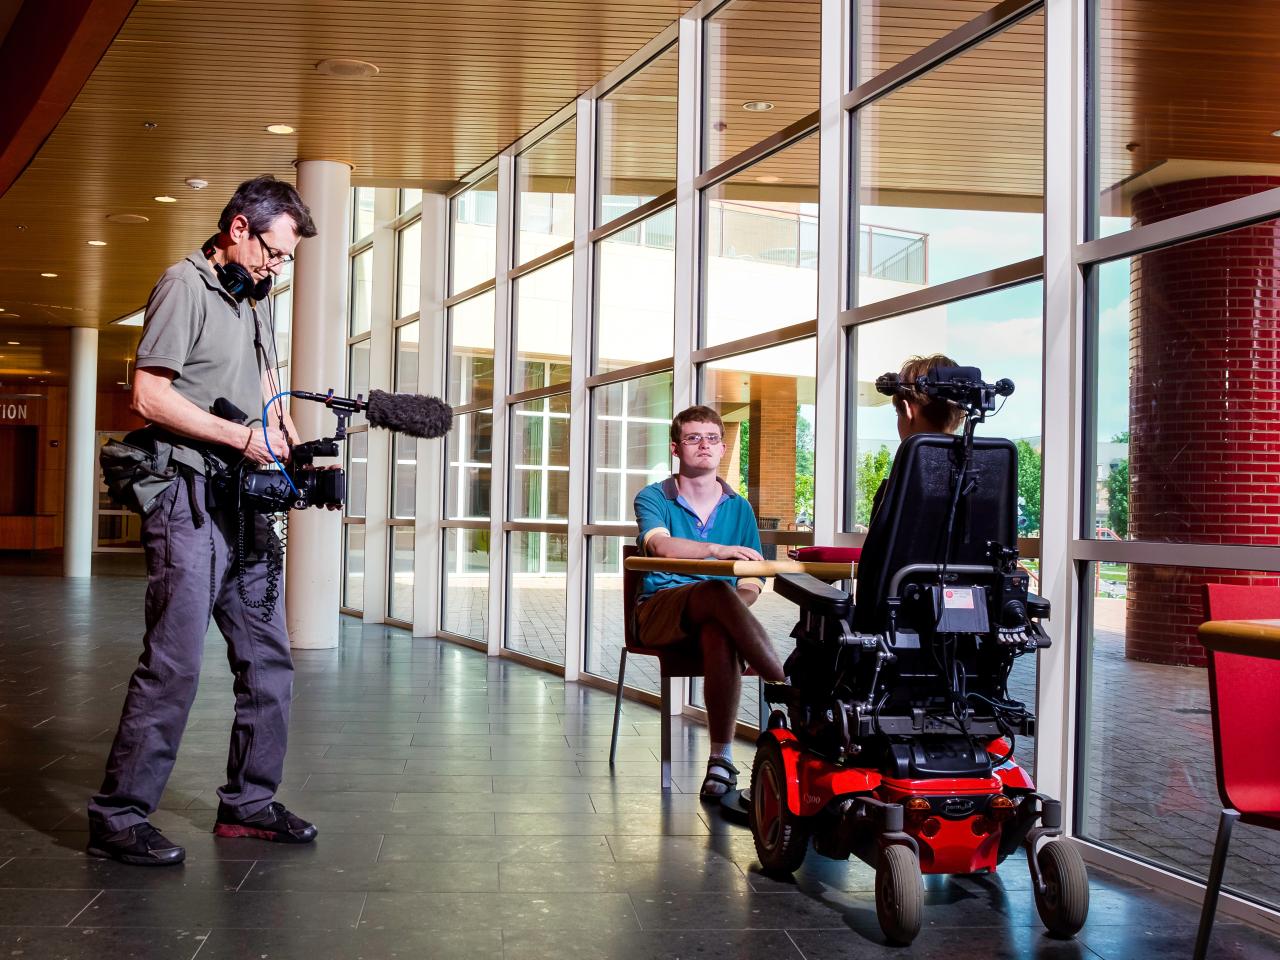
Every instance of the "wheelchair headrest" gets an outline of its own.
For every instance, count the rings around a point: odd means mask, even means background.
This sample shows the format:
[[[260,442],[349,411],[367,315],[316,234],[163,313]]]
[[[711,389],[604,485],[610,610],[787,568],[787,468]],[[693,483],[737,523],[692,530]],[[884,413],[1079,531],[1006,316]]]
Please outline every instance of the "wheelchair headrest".
[[[961,438],[943,434],[919,434],[904,440],[895,457],[882,499],[869,528],[858,570],[854,628],[868,632],[884,629],[888,622],[887,589],[894,572],[911,563],[943,563],[947,519],[962,452]],[[1011,547],[1017,543],[1017,452],[1013,443],[1007,439],[974,438],[966,485],[958,503],[948,564],[982,564],[987,562],[986,544],[994,540]]]

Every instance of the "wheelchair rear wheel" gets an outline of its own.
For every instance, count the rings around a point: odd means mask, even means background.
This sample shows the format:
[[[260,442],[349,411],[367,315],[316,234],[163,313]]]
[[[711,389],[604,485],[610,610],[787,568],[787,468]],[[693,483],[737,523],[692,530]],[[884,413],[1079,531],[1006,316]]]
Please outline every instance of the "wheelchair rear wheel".
[[[905,845],[895,844],[883,848],[876,874],[875,893],[877,916],[882,931],[889,941],[896,944],[909,945],[919,932],[922,922],[924,891],[919,861],[913,850]]]
[[[1074,845],[1063,840],[1054,840],[1044,845],[1037,854],[1037,860],[1045,887],[1044,892],[1035,891],[1035,901],[1038,912],[1050,935],[1060,939],[1070,939],[1081,929],[1087,917],[1089,906],[1089,890],[1087,873],[1082,857]]]
[[[806,855],[809,839],[809,827],[806,820],[790,812],[787,805],[786,771],[780,747],[773,737],[763,737],[758,745],[753,764],[750,808],[750,824],[758,856],[766,874],[790,874],[798,868]]]

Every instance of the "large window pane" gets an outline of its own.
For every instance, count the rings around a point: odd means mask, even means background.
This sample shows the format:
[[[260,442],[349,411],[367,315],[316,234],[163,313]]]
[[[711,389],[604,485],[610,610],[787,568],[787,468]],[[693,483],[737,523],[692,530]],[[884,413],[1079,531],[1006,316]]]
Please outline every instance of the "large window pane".
[[[671,472],[669,429],[672,416],[672,373],[664,372],[640,379],[607,385],[593,390],[594,424],[592,451],[591,519],[593,523],[634,522],[633,502],[636,494],[646,485],[666,478]],[[601,541],[600,550],[608,550],[607,541]]]
[[[596,225],[602,225],[674,187],[676,170],[676,107],[678,60],[678,46],[674,45],[601,99],[598,105],[598,164]]]
[[[449,519],[489,519],[490,507],[492,444],[492,415],[490,411],[481,411],[457,417],[447,439],[448,471],[445,482],[445,516]]]
[[[388,593],[388,617],[412,623],[413,617],[414,565],[414,545],[415,535],[413,527],[392,527],[391,536]]]
[[[749,500],[762,531],[798,531],[811,529],[813,514],[814,448],[816,365],[815,340],[808,339],[706,364],[702,372],[702,400],[717,410],[724,421],[726,451],[718,473],[730,486]],[[775,546],[764,543],[765,558],[775,558]]]
[[[570,255],[515,280],[515,347],[513,391],[519,392],[569,381],[572,319],[573,259]]]
[[[496,276],[497,177],[496,172],[451,200],[451,228],[450,243],[451,251],[450,294],[458,293]]]
[[[512,459],[510,520],[566,520],[568,511],[569,416],[565,403],[552,403],[556,398],[542,398],[510,407],[510,427],[512,439]]]
[[[856,277],[857,303],[865,304],[1036,256],[1042,252],[1043,170],[1043,13],[1037,13],[861,110],[857,119],[860,138],[857,171],[858,225],[851,281]]]
[[[1280,272],[1277,268],[1280,245],[1280,220],[1274,220],[1100,266],[1094,272],[1098,315],[1093,319],[1096,348],[1094,530],[1099,538],[1280,546],[1277,497],[1277,382],[1280,377]]]
[[[367,397],[370,386],[370,340],[366,339],[351,345],[348,350],[348,396],[353,398],[359,395]],[[365,422],[366,415],[362,412],[353,415],[349,425],[358,425]]]
[[[561,533],[538,533],[512,532],[508,538],[510,581],[508,596],[508,623],[505,638],[506,648],[561,665],[565,663],[565,616],[566,604],[567,536]]]
[[[399,191],[398,202],[398,209],[401,214],[405,213],[421,203],[423,196],[423,190],[417,189],[404,188]]]
[[[443,587],[441,626],[445,630],[458,635],[481,641],[487,640],[490,561],[490,534],[488,530],[477,530],[449,528],[444,530]]]
[[[1276,7],[1261,2],[1228,2],[1206,7],[1149,0],[1097,0],[1093,5],[1096,36],[1096,74],[1090,78],[1097,115],[1094,132],[1097,197],[1095,231],[1104,236],[1278,186],[1276,163],[1280,158],[1273,90],[1280,79],[1280,50],[1276,42]],[[1211,30],[1204,19],[1213,16]]]
[[[1202,881],[1207,873],[1221,806],[1216,783],[1208,683],[1201,665],[1205,660],[1194,631],[1204,617],[1201,596],[1206,583],[1254,584],[1274,589],[1280,585],[1278,574],[1252,571],[1102,563],[1082,565],[1082,574],[1094,593],[1085,662],[1089,673],[1082,729],[1084,765],[1079,777],[1083,797],[1082,826],[1084,835]],[[1224,883],[1232,890],[1280,907],[1280,833],[1238,823],[1233,832]],[[1137,743],[1133,734],[1136,716],[1148,734]],[[1272,750],[1275,745],[1258,743],[1258,750]]]
[[[368,435],[366,430],[350,433],[346,442],[347,458],[346,468],[347,472],[347,493],[346,512],[349,517],[364,517],[366,512],[368,456]]]
[[[416,438],[396,433],[392,438],[394,465],[392,476],[392,516],[399,518],[412,518],[415,514],[415,494],[417,442]],[[400,392],[413,393],[418,392],[418,357],[420,321],[414,321],[396,329],[396,358],[395,389]]]
[[[365,559],[365,527],[363,523],[343,524],[344,538],[344,553],[345,559],[342,598],[342,606],[362,612],[364,607]]]
[[[449,336],[449,355],[447,393],[448,402],[458,405],[476,402],[485,402],[492,399],[494,380],[493,358],[494,352],[495,297],[493,292],[487,292],[451,307],[448,312]]]
[[[568,242],[573,239],[576,174],[576,120],[571,120],[521,154],[516,163],[517,195],[516,214],[517,218],[516,263],[524,263]]]
[[[874,493],[887,474],[899,444],[896,414],[889,397],[876,393],[874,382],[882,373],[899,371],[906,360],[915,355],[946,354],[960,364],[980,367],[987,382],[1009,377],[1017,387],[995,416],[979,427],[977,435],[1013,439],[1019,448],[1019,531],[1022,536],[1038,535],[1040,524],[1042,391],[1042,283],[1036,282],[853,328],[857,340],[855,488],[850,494],[849,521],[855,531],[865,531]]]
[[[352,242],[358,242],[373,233],[375,221],[375,190],[371,187],[357,187],[352,190],[353,204],[352,233]]]
[[[814,320],[817,314],[818,209],[818,136],[811,136],[705,191],[703,242],[705,271],[703,344],[722,343],[799,322]]]
[[[595,372],[599,373],[672,356],[674,347],[674,208],[669,208],[597,243]]]
[[[704,22],[704,68],[706,80],[704,121],[704,168],[711,167],[762,140],[819,108],[820,0],[733,0]]]
[[[370,330],[372,311],[372,285],[373,249],[371,247],[351,259],[349,336],[358,336]]]
[[[421,221],[417,221],[401,231],[398,237],[397,266],[397,317],[402,317],[418,312],[420,303],[421,243]]]
[[[944,3],[913,0],[856,0],[856,16],[848,20],[853,31],[852,49],[856,56],[855,70],[851,73],[855,84],[865,82],[893,67],[992,7],[992,0],[948,0]]]
[[[623,544],[635,542],[632,537],[591,537],[589,541],[590,570],[589,627],[584,653],[585,672],[616,682],[621,651],[624,645],[621,551]],[[628,659],[625,678],[625,685],[657,694],[659,690],[659,677],[656,657],[636,656]]]

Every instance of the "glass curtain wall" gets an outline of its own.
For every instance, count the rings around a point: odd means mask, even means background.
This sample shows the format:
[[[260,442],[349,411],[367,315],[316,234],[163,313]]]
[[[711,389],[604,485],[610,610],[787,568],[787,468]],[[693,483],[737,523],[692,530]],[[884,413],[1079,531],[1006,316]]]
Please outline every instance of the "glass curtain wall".
[[[396,263],[394,324],[393,387],[396,392],[419,393],[420,289],[422,251],[421,190],[401,190],[398,195],[396,233]],[[387,618],[410,626],[413,621],[415,513],[417,458],[417,439],[396,434],[391,437],[391,462],[388,519],[389,526],[387,568]]]
[[[348,271],[348,305],[346,359],[346,394],[353,397],[358,394],[368,395],[370,384],[370,354],[373,307],[373,235],[375,227],[374,208],[375,192],[373,188],[358,187],[352,189],[352,232]],[[344,455],[348,481],[348,498],[343,517],[344,569],[341,605],[345,612],[362,614],[365,606],[364,582],[366,565],[365,532],[368,461],[367,424],[362,413],[351,418]]]
[[[497,233],[497,173],[485,176],[449,200],[449,296],[446,302],[446,399],[455,409],[454,425],[446,441],[443,520],[440,628],[444,633],[480,643],[488,642],[490,589],[493,405],[494,401],[495,292]]]
[[[1085,604],[1079,649],[1085,677],[1079,710],[1077,831],[1092,841],[1198,881],[1206,876],[1220,809],[1204,652],[1196,637],[1209,587],[1224,584],[1251,589],[1264,598],[1280,584],[1280,537],[1276,525],[1276,385],[1278,377],[1280,200],[1269,195],[1280,185],[1280,142],[1258,114],[1267,80],[1280,75],[1271,33],[1274,14],[1253,4],[1230,2],[1214,8],[1222,29],[1212,44],[1163,5],[1139,0],[1095,0],[1090,27],[1096,54],[1088,73],[1090,142],[1087,241],[1080,249],[1086,286],[1086,416],[1080,435],[1082,463],[1081,521],[1073,551]],[[1236,825],[1227,862],[1224,887],[1275,909],[1280,906],[1280,835],[1255,826]],[[1154,250],[1132,233],[1155,222],[1174,227]],[[1139,748],[1127,721],[1137,714],[1148,732]],[[1239,84],[1239,64],[1256,63],[1253,83]],[[1165,28],[1148,40],[1138,35],[1158,20]]]

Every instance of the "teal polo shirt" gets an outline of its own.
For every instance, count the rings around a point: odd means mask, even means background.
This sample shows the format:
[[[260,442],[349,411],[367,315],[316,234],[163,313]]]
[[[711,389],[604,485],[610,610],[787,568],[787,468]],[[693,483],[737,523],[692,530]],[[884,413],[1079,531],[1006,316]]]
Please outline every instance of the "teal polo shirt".
[[[704,524],[696,512],[679,493],[675,477],[646,486],[636,495],[634,509],[639,529],[637,544],[642,554],[646,553],[646,544],[656,534],[666,534],[677,538],[726,545],[744,546],[760,551],[761,545],[756,517],[748,501],[736,493],[722,480],[717,478],[721,488],[721,497]],[[700,577],[671,573],[647,573],[644,578],[640,600],[660,590],[711,579],[725,580],[736,585],[737,577]],[[757,583],[763,589],[763,579],[753,577],[749,582]]]

